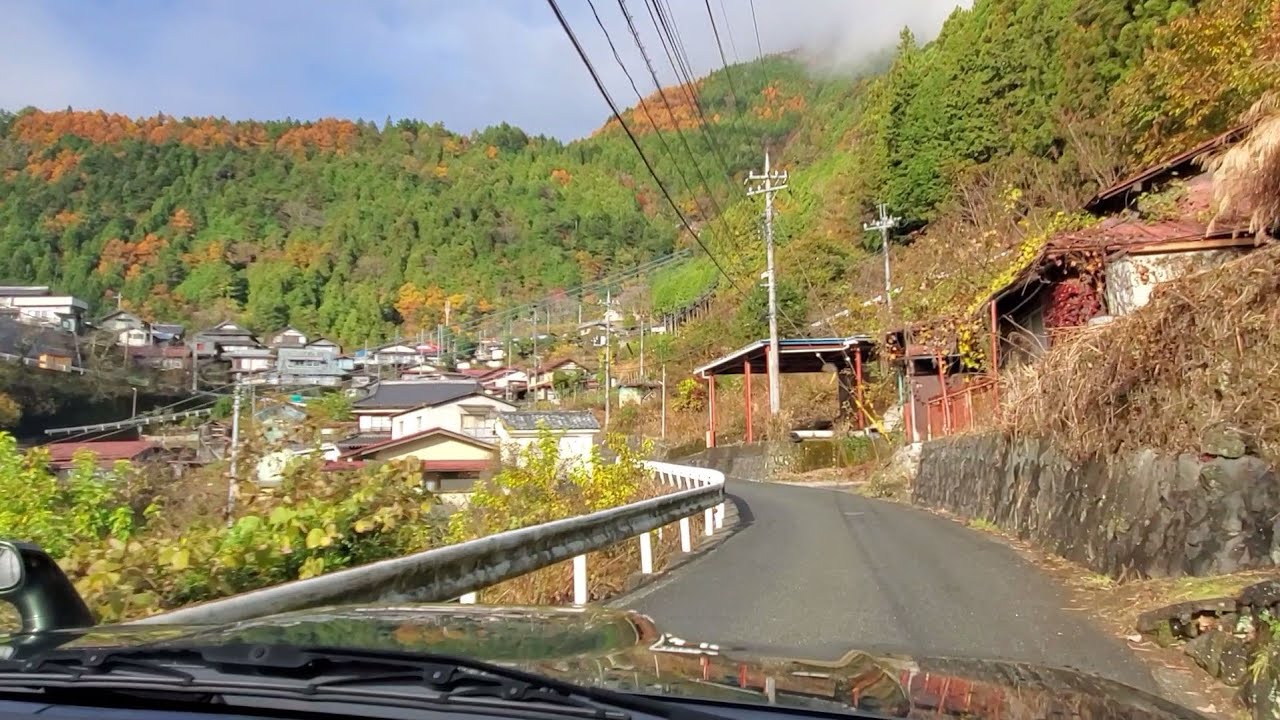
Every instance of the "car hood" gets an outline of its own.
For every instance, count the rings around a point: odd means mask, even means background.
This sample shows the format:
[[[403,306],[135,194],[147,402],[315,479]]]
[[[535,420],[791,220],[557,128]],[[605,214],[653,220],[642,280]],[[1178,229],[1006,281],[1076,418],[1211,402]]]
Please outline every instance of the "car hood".
[[[600,686],[622,691],[728,702],[780,705],[839,712],[859,711],[899,717],[946,714],[1001,719],[1064,716],[1092,718],[1200,718],[1197,714],[1173,703],[1105,679],[1066,670],[995,661],[875,655],[851,650],[836,661],[791,657],[682,639],[661,633],[650,619],[637,613],[593,609],[488,607],[451,604],[329,608],[270,616],[225,626],[137,625],[101,626],[64,635],[57,644],[63,648],[117,646],[156,643],[166,645],[244,643],[304,645],[445,654],[510,666],[581,685]],[[0,646],[21,644],[0,638]]]

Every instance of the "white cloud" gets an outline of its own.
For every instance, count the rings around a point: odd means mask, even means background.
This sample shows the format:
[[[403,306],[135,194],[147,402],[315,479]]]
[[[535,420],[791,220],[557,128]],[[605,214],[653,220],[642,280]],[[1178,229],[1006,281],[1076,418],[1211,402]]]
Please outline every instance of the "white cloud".
[[[348,116],[380,121],[384,116],[439,120],[460,131],[504,121],[565,138],[585,135],[603,122],[608,111],[546,4],[522,0],[391,0],[312,3],[301,0],[262,3],[239,0],[215,3],[115,2],[89,4],[70,1],[10,0],[0,30],[0,107],[97,108],[133,114],[217,115],[238,118]],[[755,0],[765,53],[804,48],[807,55],[845,64],[894,42],[901,26],[910,24],[920,37],[932,37],[956,0],[920,0],[892,5],[874,0]],[[635,96],[615,63],[585,0],[559,0],[574,29],[620,106],[632,105]],[[694,72],[703,73],[721,64],[702,1],[669,0]],[[720,0],[711,1],[728,54],[731,34],[741,60],[757,54],[748,0],[723,0],[730,22],[722,21]],[[603,19],[642,92],[652,91],[650,80],[615,1],[595,0]],[[626,0],[664,83],[674,80],[642,0]]]

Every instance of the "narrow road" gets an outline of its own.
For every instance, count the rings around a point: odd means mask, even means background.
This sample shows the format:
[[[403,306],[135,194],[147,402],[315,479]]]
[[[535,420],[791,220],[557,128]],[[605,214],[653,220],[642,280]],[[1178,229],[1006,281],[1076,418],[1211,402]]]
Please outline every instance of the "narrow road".
[[[1083,614],[1065,609],[1065,596],[1048,578],[1009,547],[974,530],[914,508],[830,490],[730,480],[728,493],[738,506],[744,528],[715,549],[626,601],[627,606],[652,616],[663,630],[688,639],[834,659],[850,649],[941,657],[966,657],[1021,661],[1086,671],[1149,690],[1155,686],[1149,673],[1121,642],[1092,627]]]

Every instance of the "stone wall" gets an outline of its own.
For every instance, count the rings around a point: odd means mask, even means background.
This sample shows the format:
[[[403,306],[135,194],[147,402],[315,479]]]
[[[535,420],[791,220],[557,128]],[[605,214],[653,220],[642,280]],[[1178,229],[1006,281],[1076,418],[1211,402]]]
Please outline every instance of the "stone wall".
[[[1032,439],[1008,440],[998,435],[968,435],[925,444],[912,496],[915,503],[943,508],[968,517],[983,518],[1046,549],[1113,577],[1208,575],[1280,564],[1280,488],[1271,469],[1262,460],[1247,454],[1243,440],[1226,433],[1205,440],[1204,455],[1162,455],[1151,451],[1075,465],[1043,441]]]
[[[1207,672],[1228,686],[1241,688],[1240,696],[1251,709],[1254,720],[1277,720],[1280,716],[1280,620],[1280,581],[1269,580],[1245,588],[1235,596],[1193,600],[1145,612],[1138,617],[1136,629],[1162,646],[1181,645],[1185,653]]]
[[[733,479],[760,481],[768,480],[779,468],[785,466],[787,459],[792,451],[790,443],[758,443],[708,448],[675,461],[690,466],[716,469]]]

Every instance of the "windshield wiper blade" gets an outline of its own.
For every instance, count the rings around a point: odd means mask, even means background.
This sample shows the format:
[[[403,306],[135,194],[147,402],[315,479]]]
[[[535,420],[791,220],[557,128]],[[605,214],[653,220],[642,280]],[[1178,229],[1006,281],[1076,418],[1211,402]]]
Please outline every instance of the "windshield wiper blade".
[[[27,677],[33,685],[90,683],[100,686],[134,682],[153,688],[207,692],[214,686],[270,691],[275,695],[330,701],[355,696],[407,706],[500,707],[546,705],[548,711],[564,711],[605,720],[630,720],[629,711],[639,711],[674,720],[707,720],[718,716],[645,697],[574,684],[468,658],[405,652],[305,646],[232,644],[190,645],[165,644],[117,648],[59,649],[22,661],[0,661],[0,685],[11,686]],[[428,695],[403,692],[405,685],[434,691]],[[247,676],[256,681],[250,685],[242,681]]]

